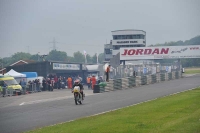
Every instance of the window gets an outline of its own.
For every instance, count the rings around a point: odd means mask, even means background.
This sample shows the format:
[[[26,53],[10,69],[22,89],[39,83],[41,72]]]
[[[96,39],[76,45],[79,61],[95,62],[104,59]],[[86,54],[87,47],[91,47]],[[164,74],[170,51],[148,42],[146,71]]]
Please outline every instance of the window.
[[[113,37],[113,40],[117,40],[117,36],[115,34]]]
[[[105,49],[105,53],[108,54],[112,54],[112,53],[111,49]]]

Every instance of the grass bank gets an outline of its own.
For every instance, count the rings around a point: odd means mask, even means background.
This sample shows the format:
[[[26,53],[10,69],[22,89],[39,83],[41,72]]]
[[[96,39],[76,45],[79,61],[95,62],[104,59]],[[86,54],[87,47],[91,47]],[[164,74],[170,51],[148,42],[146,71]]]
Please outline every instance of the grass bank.
[[[200,73],[200,68],[185,68],[185,74],[193,74]]]
[[[31,131],[28,133],[76,133],[80,132],[87,133],[114,133],[118,132],[123,133],[179,133],[200,133],[200,88],[198,88],[193,90],[161,98],[134,106],[128,107],[107,113],[96,116],[85,118],[78,119],[78,120],[57,125]]]

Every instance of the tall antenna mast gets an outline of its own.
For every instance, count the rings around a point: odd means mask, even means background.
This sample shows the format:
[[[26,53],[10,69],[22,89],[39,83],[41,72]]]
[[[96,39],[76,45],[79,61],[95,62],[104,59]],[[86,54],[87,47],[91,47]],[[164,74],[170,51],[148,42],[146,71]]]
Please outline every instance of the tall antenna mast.
[[[56,43],[59,43],[57,42],[56,42],[55,37],[52,42],[49,43],[53,43],[53,50],[56,50]]]

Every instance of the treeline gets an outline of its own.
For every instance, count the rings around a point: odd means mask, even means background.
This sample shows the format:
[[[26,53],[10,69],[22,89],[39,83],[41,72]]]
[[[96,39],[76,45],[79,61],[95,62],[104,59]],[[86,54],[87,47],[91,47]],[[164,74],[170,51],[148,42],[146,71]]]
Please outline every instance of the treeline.
[[[200,36],[197,36],[189,40],[184,41],[184,42],[180,40],[181,41],[175,41],[177,42],[172,41],[170,42],[166,42],[162,44],[149,45],[152,46],[177,46],[192,45],[200,45]]]
[[[85,61],[85,55],[83,54],[79,51],[74,53],[73,56],[68,56],[66,52],[62,51],[53,50],[49,52],[50,53],[46,55],[42,55],[36,54],[32,55],[29,53],[22,52],[18,52],[13,55],[10,57],[6,57],[2,59],[2,57],[0,60],[1,64],[0,69],[2,66],[2,62],[4,67],[8,66],[20,60],[26,60],[41,61],[48,60],[59,61],[63,61],[73,63],[84,63]],[[91,56],[88,54],[86,55],[87,63],[96,64],[97,62],[97,55],[98,57],[98,63],[103,63],[104,59],[104,55],[103,53],[99,54],[100,55],[95,54],[92,56]]]
[[[160,46],[177,46],[192,45],[200,45],[200,36],[197,36],[189,40],[183,41],[185,42],[181,41],[173,42],[174,41],[170,42],[166,42],[162,44],[149,45],[153,47]],[[196,58],[192,59],[181,59],[182,65],[184,67],[200,67],[200,58]],[[175,61],[176,60],[169,59],[171,60],[159,60],[160,63],[171,63]]]

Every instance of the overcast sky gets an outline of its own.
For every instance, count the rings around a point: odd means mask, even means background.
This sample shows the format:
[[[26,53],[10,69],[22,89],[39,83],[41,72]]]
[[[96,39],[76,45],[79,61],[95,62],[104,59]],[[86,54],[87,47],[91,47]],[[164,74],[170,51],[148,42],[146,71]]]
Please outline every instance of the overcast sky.
[[[104,44],[112,39],[111,31],[115,30],[130,29],[137,29],[146,31],[146,38],[147,45],[172,41],[188,40],[200,34],[200,0],[97,0],[22,0],[0,0],[0,57],[7,57],[12,55],[17,52],[29,52],[32,54],[36,54],[40,51],[40,54],[46,54],[54,47],[52,42],[54,37],[57,42],[56,45],[57,50],[61,51],[65,51],[68,55],[72,56],[74,52],[78,51],[83,52],[84,49],[88,54],[92,55],[97,52],[102,54]]]

